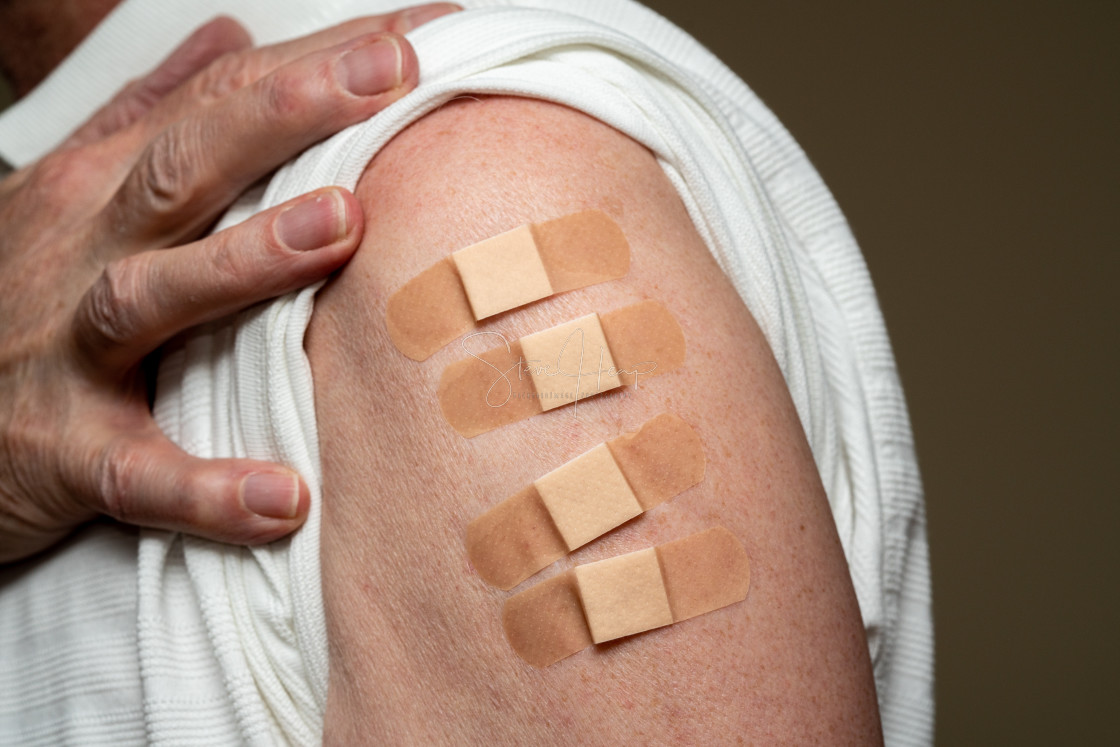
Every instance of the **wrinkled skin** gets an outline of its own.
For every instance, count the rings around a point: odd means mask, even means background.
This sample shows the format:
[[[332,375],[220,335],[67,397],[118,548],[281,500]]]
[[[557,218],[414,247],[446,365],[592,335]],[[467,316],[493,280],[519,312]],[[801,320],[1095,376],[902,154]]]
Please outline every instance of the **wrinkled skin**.
[[[358,19],[301,39],[255,49],[238,23],[222,17],[199,29],[154,72],[132,83],[50,155],[0,181],[0,321],[0,562],[39,552],[99,513],[141,525],[178,529],[230,542],[255,543],[278,539],[303,523],[309,495],[298,475],[280,465],[232,459],[206,461],[190,457],[162,436],[150,413],[142,361],[164,341],[184,329],[319,280],[346,262],[359,243],[363,224],[362,209],[345,189],[327,189],[286,203],[216,235],[200,238],[217,216],[249,185],[310,145],[352,123],[368,118],[415,87],[418,71],[415,55],[400,33],[456,8],[440,3],[383,16]]]

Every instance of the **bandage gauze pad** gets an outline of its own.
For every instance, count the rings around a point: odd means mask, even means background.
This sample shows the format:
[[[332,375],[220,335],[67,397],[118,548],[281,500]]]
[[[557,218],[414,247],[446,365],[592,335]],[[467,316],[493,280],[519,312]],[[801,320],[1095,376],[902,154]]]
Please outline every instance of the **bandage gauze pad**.
[[[622,277],[629,271],[630,248],[621,230],[604,212],[588,210],[550,221],[522,226],[459,250],[416,276],[390,297],[386,312],[386,322],[391,339],[400,351],[414,360],[424,360],[455,338],[472,330],[476,322],[549,296]]]
[[[620,383],[615,364],[597,314],[591,314],[562,325],[521,338],[521,346],[542,410],[546,411],[581,398],[619,387]]]
[[[531,226],[523,226],[488,240],[453,253],[452,257],[460,276],[475,319],[479,320],[549,296],[553,290],[539,252],[534,241]]]
[[[535,486],[569,550],[574,550],[642,512],[642,508],[606,445],[601,444],[580,457],[537,480]]]
[[[642,378],[671,371],[684,363],[685,345],[683,333],[674,316],[659,302],[645,301],[600,315],[593,314],[512,342],[495,333],[478,333],[493,337],[504,344],[448,365],[439,383],[438,398],[444,418],[462,435],[470,437],[616,387],[636,384]]]
[[[518,655],[533,666],[547,666],[591,645],[658,628],[725,607],[746,599],[750,582],[750,563],[741,542],[726,528],[717,527],[663,545],[577,567],[510,597],[503,607],[503,624],[509,643]]]
[[[671,624],[673,619],[655,548],[647,549],[574,568],[581,600],[593,642],[600,643]]]
[[[701,482],[705,472],[705,457],[699,437],[680,417],[665,412],[642,425],[636,432],[625,434],[596,447],[547,474],[472,521],[466,529],[466,550],[474,567],[484,581],[508,590],[549,564],[625,522]]]

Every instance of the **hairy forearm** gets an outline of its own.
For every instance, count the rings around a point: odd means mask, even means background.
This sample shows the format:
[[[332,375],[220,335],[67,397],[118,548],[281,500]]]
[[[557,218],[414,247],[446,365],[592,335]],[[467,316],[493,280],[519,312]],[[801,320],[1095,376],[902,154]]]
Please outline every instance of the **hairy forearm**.
[[[781,374],[758,327],[706,250],[669,182],[649,152],[601,123],[556,105],[513,99],[454,102],[403,132],[373,161],[357,192],[369,214],[363,246],[345,271],[320,296],[307,343],[315,378],[325,489],[321,568],[332,655],[327,740],[347,743],[358,737],[393,743],[466,741],[579,743],[760,740],[877,741],[879,728],[871,670],[855,597],[822,486]],[[514,654],[503,636],[500,609],[509,594],[484,584],[468,563],[462,537],[471,519],[557,466],[667,410],[691,424],[704,445],[709,466],[702,483],[581,549],[517,588],[525,588],[567,567],[670,541],[712,526],[726,526],[744,543],[751,560],[752,586],[747,601],[695,619],[584,651],[544,669],[533,669]],[[562,216],[588,207],[603,210],[621,226],[632,246],[632,269],[623,279],[556,296],[480,325],[514,339],[594,311],[606,312],[649,297],[666,305],[681,323],[689,349],[682,369],[467,440],[445,423],[434,395],[443,367],[465,355],[457,343],[418,364],[395,350],[384,328],[385,301],[395,289],[449,252],[517,225]]]

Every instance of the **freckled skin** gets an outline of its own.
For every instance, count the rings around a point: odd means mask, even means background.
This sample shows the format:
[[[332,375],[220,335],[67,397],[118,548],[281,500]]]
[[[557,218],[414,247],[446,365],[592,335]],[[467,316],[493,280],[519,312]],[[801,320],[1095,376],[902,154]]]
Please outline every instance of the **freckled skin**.
[[[826,499],[789,395],[763,335],[703,245],[670,184],[648,151],[598,121],[551,103],[501,98],[453,101],[398,135],[372,162],[357,191],[368,213],[365,239],[355,259],[319,297],[307,344],[314,372],[325,485],[321,562],[332,659],[326,735],[328,743],[616,744],[621,743],[879,743],[881,738],[873,681],[857,604]],[[640,382],[638,389],[604,394],[467,440],[443,422],[434,395],[443,367],[465,355],[456,342],[419,364],[394,349],[383,324],[386,299],[410,278],[450,252],[524,223],[546,220],[589,208],[603,209],[620,225],[632,245],[632,269],[624,278],[548,299],[479,325],[514,339],[595,311],[609,311],[650,297],[663,302],[681,322],[689,350],[679,370]],[[709,459],[704,482],[585,547],[508,593],[486,585],[468,564],[462,538],[468,521],[550,470],[668,409],[695,428]],[[715,525],[727,526],[744,544],[752,561],[752,587],[747,601],[689,621],[585,650],[546,669],[532,669],[505,642],[499,619],[504,598],[567,567],[666,542]]]

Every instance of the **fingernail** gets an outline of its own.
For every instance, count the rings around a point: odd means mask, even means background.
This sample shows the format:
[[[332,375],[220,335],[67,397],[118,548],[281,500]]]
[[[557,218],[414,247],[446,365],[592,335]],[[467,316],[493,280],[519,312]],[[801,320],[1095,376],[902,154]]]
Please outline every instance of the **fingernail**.
[[[277,219],[276,224],[277,235],[284,244],[295,251],[308,251],[331,245],[347,235],[347,219],[346,206],[338,190],[326,190],[313,197],[284,210]]]
[[[250,511],[260,516],[279,519],[291,519],[297,515],[299,500],[299,478],[294,474],[254,473],[246,477],[241,483],[241,494],[243,505]]]
[[[382,93],[400,86],[402,81],[402,59],[400,46],[393,36],[385,36],[371,43],[345,53],[340,60],[338,74],[342,85],[353,94],[360,96],[367,96]]]
[[[449,3],[440,3],[404,11],[396,29],[403,34],[441,16],[462,10],[460,6]]]

